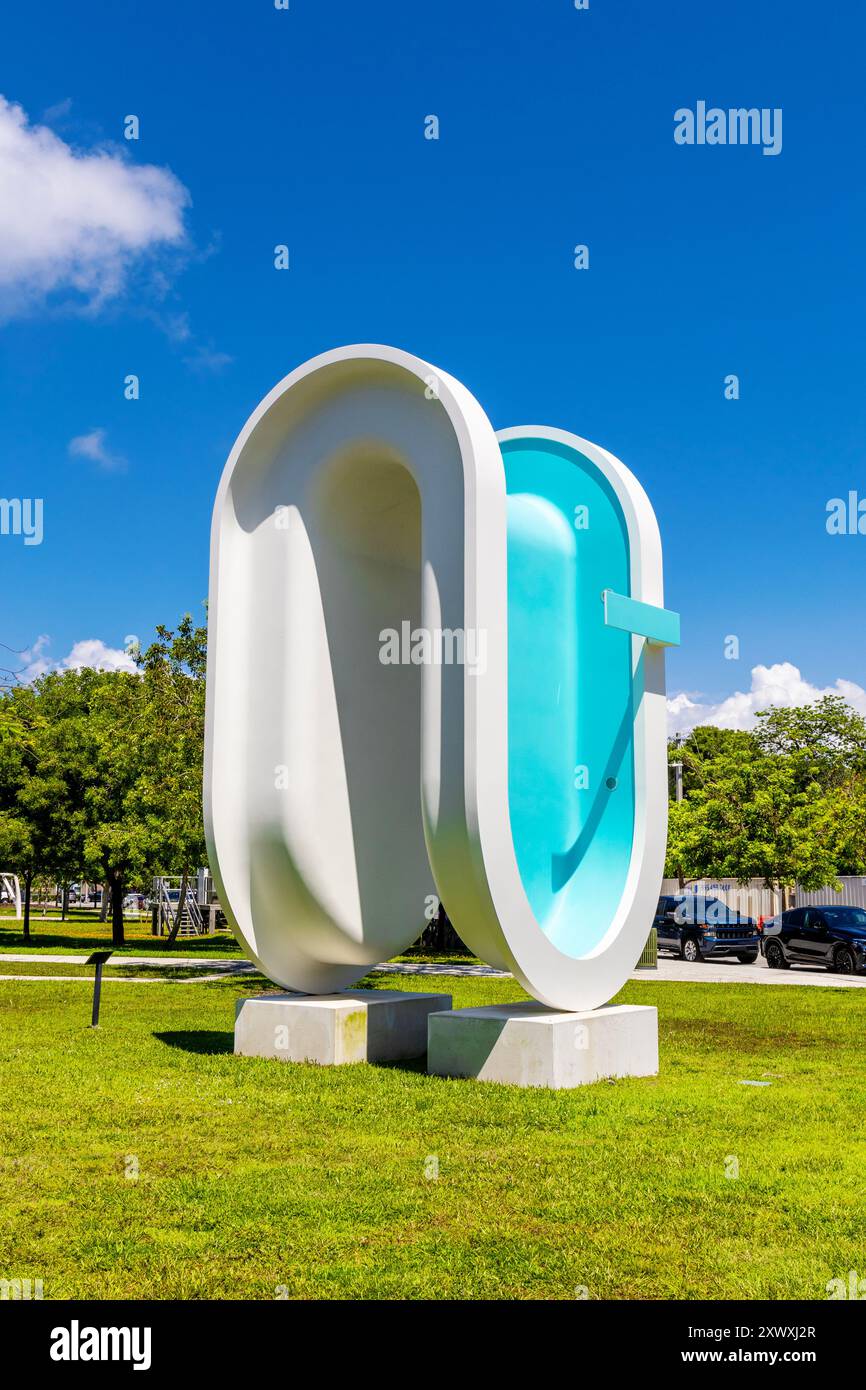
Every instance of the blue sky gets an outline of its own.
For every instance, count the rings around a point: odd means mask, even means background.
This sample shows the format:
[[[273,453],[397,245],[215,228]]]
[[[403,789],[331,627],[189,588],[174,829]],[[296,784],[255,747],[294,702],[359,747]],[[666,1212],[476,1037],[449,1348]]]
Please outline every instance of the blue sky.
[[[578,12],[571,0],[441,0],[434,6],[386,0],[292,0],[286,12],[265,1],[17,6],[4,18],[0,92],[27,115],[0,107],[0,418],[3,496],[44,499],[44,543],[0,536],[0,642],[41,662],[61,662],[85,640],[113,649],[188,610],[199,615],[206,592],[210,509],[223,462],[248,413],[281,376],[314,353],[354,340],[395,343],[454,373],[475,393],[496,427],[538,422],[573,430],[611,449],[637,473],[654,502],[664,538],[667,604],[683,613],[683,647],[669,658],[669,688],[736,724],[769,698],[798,699],[839,682],[858,704],[866,700],[866,645],[861,638],[866,536],[827,535],[828,499],[866,494],[864,361],[862,8],[776,0],[736,0],[724,5],[597,0]],[[772,157],[757,146],[676,145],[673,113],[697,104],[783,110],[783,149]],[[289,245],[291,270],[273,269],[275,244]],[[124,400],[124,377],[140,376],[140,400]],[[589,246],[589,270],[573,269],[574,245]],[[123,139],[126,115],[139,116],[140,139]],[[739,638],[739,660],[724,659],[725,636]],[[739,376],[739,400],[724,399],[727,375]],[[440,120],[438,141],[423,138],[428,114]]]

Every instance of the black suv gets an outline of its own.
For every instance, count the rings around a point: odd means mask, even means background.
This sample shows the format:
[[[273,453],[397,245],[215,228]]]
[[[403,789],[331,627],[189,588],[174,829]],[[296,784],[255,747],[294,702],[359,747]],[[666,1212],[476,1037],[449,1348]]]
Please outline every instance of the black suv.
[[[694,894],[680,894],[660,897],[654,922],[657,932],[659,950],[675,951],[685,961],[698,961],[710,957],[733,955],[742,963],[753,963],[758,957],[759,939],[754,919],[743,916],[718,899]]]
[[[789,910],[765,922],[760,947],[770,969],[787,969],[792,962],[823,967],[841,974],[853,974],[866,969],[866,908],[842,905],[821,905]]]

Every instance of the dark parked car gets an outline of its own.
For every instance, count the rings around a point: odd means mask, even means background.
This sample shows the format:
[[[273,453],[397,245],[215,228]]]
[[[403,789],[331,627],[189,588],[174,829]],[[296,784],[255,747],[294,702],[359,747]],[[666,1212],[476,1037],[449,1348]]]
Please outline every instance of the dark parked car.
[[[866,910],[860,907],[841,905],[821,905],[789,910],[765,922],[760,947],[770,969],[787,969],[791,963],[811,964],[844,974],[858,973],[866,968]]]
[[[659,950],[673,951],[687,961],[699,961],[706,958],[733,955],[743,963],[753,963],[758,957],[759,939],[756,924],[752,918],[743,916],[718,899],[694,894],[681,894],[660,897],[654,924],[657,931]]]

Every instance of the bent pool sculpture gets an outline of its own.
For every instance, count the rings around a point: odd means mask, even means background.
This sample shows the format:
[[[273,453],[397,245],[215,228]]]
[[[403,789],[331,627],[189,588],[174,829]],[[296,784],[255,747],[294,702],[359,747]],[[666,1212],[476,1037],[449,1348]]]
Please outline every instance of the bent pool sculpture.
[[[649,933],[663,869],[667,815],[664,647],[679,642],[679,619],[663,607],[661,545],[653,508],[636,478],[607,451],[561,430],[526,425],[496,434],[478,402],[458,381],[407,352],[367,344],[335,350],[305,363],[276,386],[250,417],[231,452],[218,490],[212,532],[205,774],[206,827],[211,866],[227,913],[247,953],[277,984],[306,993],[338,992],[410,944],[422,929],[425,901],[440,896],[461,939],[489,964],[511,971],[537,1000],[558,1010],[592,1010],[612,998],[633,968]]]

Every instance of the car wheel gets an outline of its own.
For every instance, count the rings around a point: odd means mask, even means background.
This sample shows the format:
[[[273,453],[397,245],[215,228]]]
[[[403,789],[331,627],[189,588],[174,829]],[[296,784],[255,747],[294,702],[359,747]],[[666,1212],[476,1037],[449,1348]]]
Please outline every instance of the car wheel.
[[[841,974],[852,974],[856,972],[856,961],[853,952],[847,946],[843,946],[837,949],[833,962],[835,971]]]
[[[702,960],[702,955],[699,942],[697,938],[693,936],[688,936],[683,941],[681,947],[681,957],[688,962],[693,963]]]
[[[738,961],[745,964],[751,964],[755,962],[757,958],[757,952],[748,952],[746,953],[738,953],[737,956]]]
[[[767,966],[771,969],[785,969],[789,968],[789,963],[786,959],[781,945],[776,941],[769,941],[765,948],[765,955]]]

